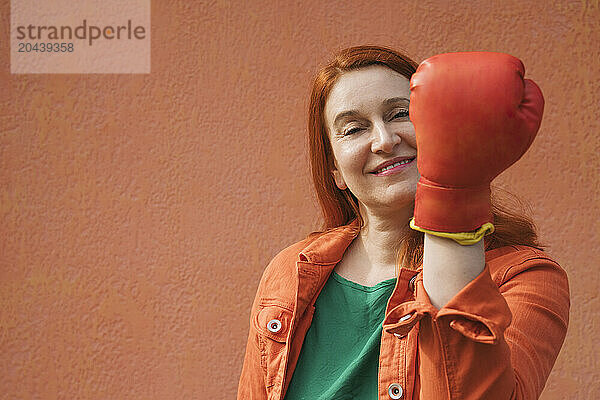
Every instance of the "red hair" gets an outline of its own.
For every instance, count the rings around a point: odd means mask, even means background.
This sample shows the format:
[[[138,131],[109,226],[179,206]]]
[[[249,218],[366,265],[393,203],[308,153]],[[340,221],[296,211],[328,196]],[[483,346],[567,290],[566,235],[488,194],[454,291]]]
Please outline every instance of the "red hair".
[[[341,190],[337,187],[331,172],[334,166],[334,158],[324,118],[325,103],[332,88],[343,73],[373,65],[382,65],[399,73],[409,80],[419,64],[403,53],[386,47],[376,46],[356,46],[339,51],[330,62],[318,71],[313,83],[309,108],[308,131],[308,143],[311,171],[313,181],[318,201],[324,218],[321,229],[323,231],[350,223],[353,219],[358,218],[361,227],[365,224],[359,212],[358,201],[349,189]],[[514,211],[515,208],[523,209],[523,203],[515,196],[503,189],[492,187],[492,211],[494,218],[495,232],[485,237],[485,246],[486,250],[509,245],[526,245],[542,249],[537,238],[537,231],[532,219],[521,212]],[[424,233],[410,229],[408,236],[403,238],[398,251],[398,258],[401,265],[410,268],[417,268],[422,262]],[[512,207],[504,204],[512,201]]]

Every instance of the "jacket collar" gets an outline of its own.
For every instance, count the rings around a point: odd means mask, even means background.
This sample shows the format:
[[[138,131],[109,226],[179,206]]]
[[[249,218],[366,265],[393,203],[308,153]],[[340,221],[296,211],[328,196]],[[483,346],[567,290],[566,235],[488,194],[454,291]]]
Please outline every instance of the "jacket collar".
[[[347,248],[352,241],[360,233],[360,228],[358,218],[354,218],[349,224],[330,229],[319,236],[300,251],[299,256],[301,261],[305,261],[314,264],[335,264],[339,262]]]

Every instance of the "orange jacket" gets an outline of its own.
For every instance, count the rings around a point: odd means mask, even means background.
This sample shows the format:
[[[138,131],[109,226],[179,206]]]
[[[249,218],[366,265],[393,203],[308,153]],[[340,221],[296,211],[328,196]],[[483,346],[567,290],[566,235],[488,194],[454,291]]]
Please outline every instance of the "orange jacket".
[[[387,305],[381,340],[378,376],[378,399],[503,399],[538,399],[564,340],[567,328],[570,302],[567,276],[563,269],[542,251],[526,246],[507,246],[485,252],[485,270],[464,288],[439,311],[432,305],[423,286],[421,270],[400,269],[396,285]],[[251,310],[249,336],[238,391],[238,399],[283,399],[298,359],[304,338],[312,320],[315,301],[333,269],[350,243],[360,233],[356,218],[350,224],[311,236],[283,250],[273,259],[264,272]]]

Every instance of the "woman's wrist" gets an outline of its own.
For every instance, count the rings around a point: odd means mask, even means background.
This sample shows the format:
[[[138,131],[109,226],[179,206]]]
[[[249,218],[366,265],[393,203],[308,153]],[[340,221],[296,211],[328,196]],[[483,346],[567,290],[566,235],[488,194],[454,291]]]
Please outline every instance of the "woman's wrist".
[[[485,269],[485,258],[484,241],[481,240],[471,245],[461,245],[452,239],[431,235],[425,232],[423,263],[423,283],[431,302],[436,308],[440,309],[461,290]]]

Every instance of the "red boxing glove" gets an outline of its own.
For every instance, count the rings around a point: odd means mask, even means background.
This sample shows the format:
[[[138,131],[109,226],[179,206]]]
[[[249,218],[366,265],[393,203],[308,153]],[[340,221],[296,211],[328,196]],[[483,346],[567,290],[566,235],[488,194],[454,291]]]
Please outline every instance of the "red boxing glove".
[[[421,177],[417,185],[414,216],[410,223],[411,228],[439,236],[449,237],[462,244],[473,244],[494,230],[490,196],[491,181],[520,158],[530,146],[540,126],[544,105],[543,93],[533,81],[524,79],[524,65],[519,59],[503,53],[469,52],[437,55],[422,62],[410,81],[410,101],[409,114],[416,131],[417,147],[417,164]]]

